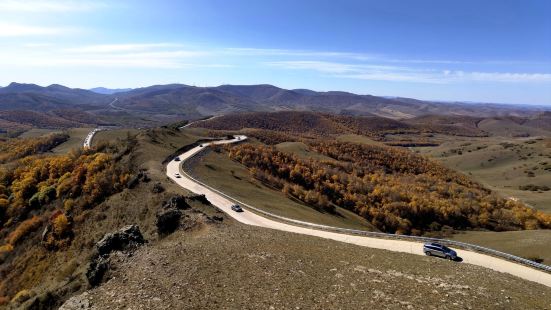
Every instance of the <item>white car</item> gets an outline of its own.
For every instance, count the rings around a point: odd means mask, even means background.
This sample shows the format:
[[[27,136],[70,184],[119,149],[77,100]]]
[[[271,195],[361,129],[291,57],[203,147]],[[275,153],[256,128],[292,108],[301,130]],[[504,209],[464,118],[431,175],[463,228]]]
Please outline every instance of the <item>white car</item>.
[[[179,173],[175,173],[175,177],[177,178],[181,178],[181,175]]]

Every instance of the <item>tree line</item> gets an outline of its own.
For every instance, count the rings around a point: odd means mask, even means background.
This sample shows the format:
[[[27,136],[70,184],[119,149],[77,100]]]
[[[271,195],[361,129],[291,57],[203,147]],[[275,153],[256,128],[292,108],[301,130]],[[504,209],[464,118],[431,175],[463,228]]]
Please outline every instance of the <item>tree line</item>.
[[[439,164],[404,150],[390,147],[381,147],[341,142],[310,142],[311,149],[334,159],[322,161],[313,159],[303,160],[292,154],[279,151],[275,147],[247,144],[228,147],[228,153],[231,158],[247,166],[255,177],[321,210],[332,212],[335,206],[340,206],[361,215],[382,231],[394,233],[419,235],[431,231],[440,231],[445,228],[464,229],[482,228],[496,231],[526,229],[551,228],[551,216],[527,207],[520,202],[501,198],[479,184],[470,180],[467,176],[457,173]]]

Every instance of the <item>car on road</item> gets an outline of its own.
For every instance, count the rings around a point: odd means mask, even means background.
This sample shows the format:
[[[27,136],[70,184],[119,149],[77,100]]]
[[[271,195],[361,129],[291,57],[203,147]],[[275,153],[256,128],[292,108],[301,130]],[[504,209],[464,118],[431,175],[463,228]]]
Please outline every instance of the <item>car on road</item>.
[[[231,206],[231,209],[236,212],[243,212],[243,210],[239,205],[235,204]]]
[[[458,258],[457,253],[453,250],[441,244],[432,242],[434,243],[425,243],[423,247],[423,252],[428,256],[437,256],[445,258],[451,260],[455,260]]]
[[[180,158],[179,157],[175,157],[174,160],[176,161],[180,161]]]
[[[181,178],[181,175],[179,173],[175,173],[175,177],[177,178]]]

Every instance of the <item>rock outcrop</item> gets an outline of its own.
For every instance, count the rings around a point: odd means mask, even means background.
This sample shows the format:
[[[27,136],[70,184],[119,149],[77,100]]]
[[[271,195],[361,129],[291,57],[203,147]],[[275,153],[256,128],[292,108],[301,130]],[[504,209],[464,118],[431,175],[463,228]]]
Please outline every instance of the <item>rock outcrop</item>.
[[[146,242],[138,226],[136,225],[129,225],[116,232],[107,234],[99,241],[96,244],[97,253],[92,258],[88,266],[86,273],[87,280],[91,286],[96,286],[100,284],[109,268],[109,255],[115,251],[131,251],[135,249]]]
[[[101,240],[97,242],[96,246],[99,254],[103,256],[108,254],[114,251],[120,251],[125,250],[129,248],[134,248],[146,242],[142,235],[140,230],[137,225],[129,225],[114,233],[109,233],[104,236]]]
[[[182,214],[180,210],[173,208],[167,210],[163,210],[157,214],[156,224],[159,235],[166,235],[171,233],[175,231],[179,227]]]
[[[163,204],[163,209],[174,209],[183,210],[190,209],[191,207],[186,201],[185,197],[181,195],[175,195]]]

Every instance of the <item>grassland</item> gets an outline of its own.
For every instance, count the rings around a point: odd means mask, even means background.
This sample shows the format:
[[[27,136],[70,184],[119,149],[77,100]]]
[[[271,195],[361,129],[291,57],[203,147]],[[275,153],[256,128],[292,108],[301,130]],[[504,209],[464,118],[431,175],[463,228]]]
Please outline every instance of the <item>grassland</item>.
[[[551,235],[551,230],[532,230],[530,231],[513,231],[501,232],[479,231],[471,231],[455,234],[451,238],[451,239],[480,245],[529,259],[533,259],[537,258],[542,259],[545,264],[551,264]]]
[[[451,168],[462,172],[471,176],[476,180],[499,193],[503,196],[518,199],[540,210],[551,212],[551,190],[540,190],[546,186],[551,186],[551,148],[548,141],[543,139],[507,138],[496,138],[457,139],[444,143],[437,147],[415,148],[415,150],[439,161]]]
[[[200,155],[188,161],[186,167],[193,167],[190,172],[206,183],[246,203],[275,214],[300,220],[339,227],[369,230],[374,230],[371,224],[359,216],[349,211],[339,208],[337,210],[337,215],[317,211],[311,207],[297,200],[292,200],[284,195],[281,191],[269,188],[251,177],[246,167],[229,159],[227,155],[215,152],[210,152],[205,155]],[[298,147],[294,143],[293,147]]]
[[[73,129],[68,129],[67,132],[70,136],[69,140],[55,148],[52,151],[57,154],[62,154],[66,153],[72,149],[82,147],[85,138],[88,134],[93,128],[75,128]]]
[[[347,134],[343,135],[336,136],[336,140],[340,142],[347,142],[365,144],[369,145],[384,146],[384,143],[376,141],[367,137],[362,135],[352,134]]]
[[[518,199],[540,210],[551,212],[551,191],[520,189],[527,185],[534,185],[538,187],[551,186],[551,146],[547,139],[541,139],[486,137],[488,138],[457,138],[444,143],[437,147],[412,148],[416,151],[439,161],[449,167],[467,174],[503,196]],[[453,235],[451,239],[477,244],[527,258],[540,258],[547,264],[551,264],[551,231],[547,230],[531,231],[487,232],[472,231]]]
[[[309,150],[309,147],[305,144],[301,142],[283,142],[275,146],[279,151],[286,152],[296,154],[299,158],[304,159],[309,159],[311,158],[317,160],[334,161],[333,159],[327,156],[321,154],[314,151]]]
[[[112,142],[118,139],[124,139],[129,135],[133,135],[139,132],[139,130],[135,129],[116,129],[112,130],[103,130],[96,133],[92,141],[92,146],[104,142]]]
[[[24,132],[24,133],[18,136],[18,138],[31,138],[38,137],[52,133],[58,133],[62,132],[62,130],[52,129],[44,129],[34,128]]]

